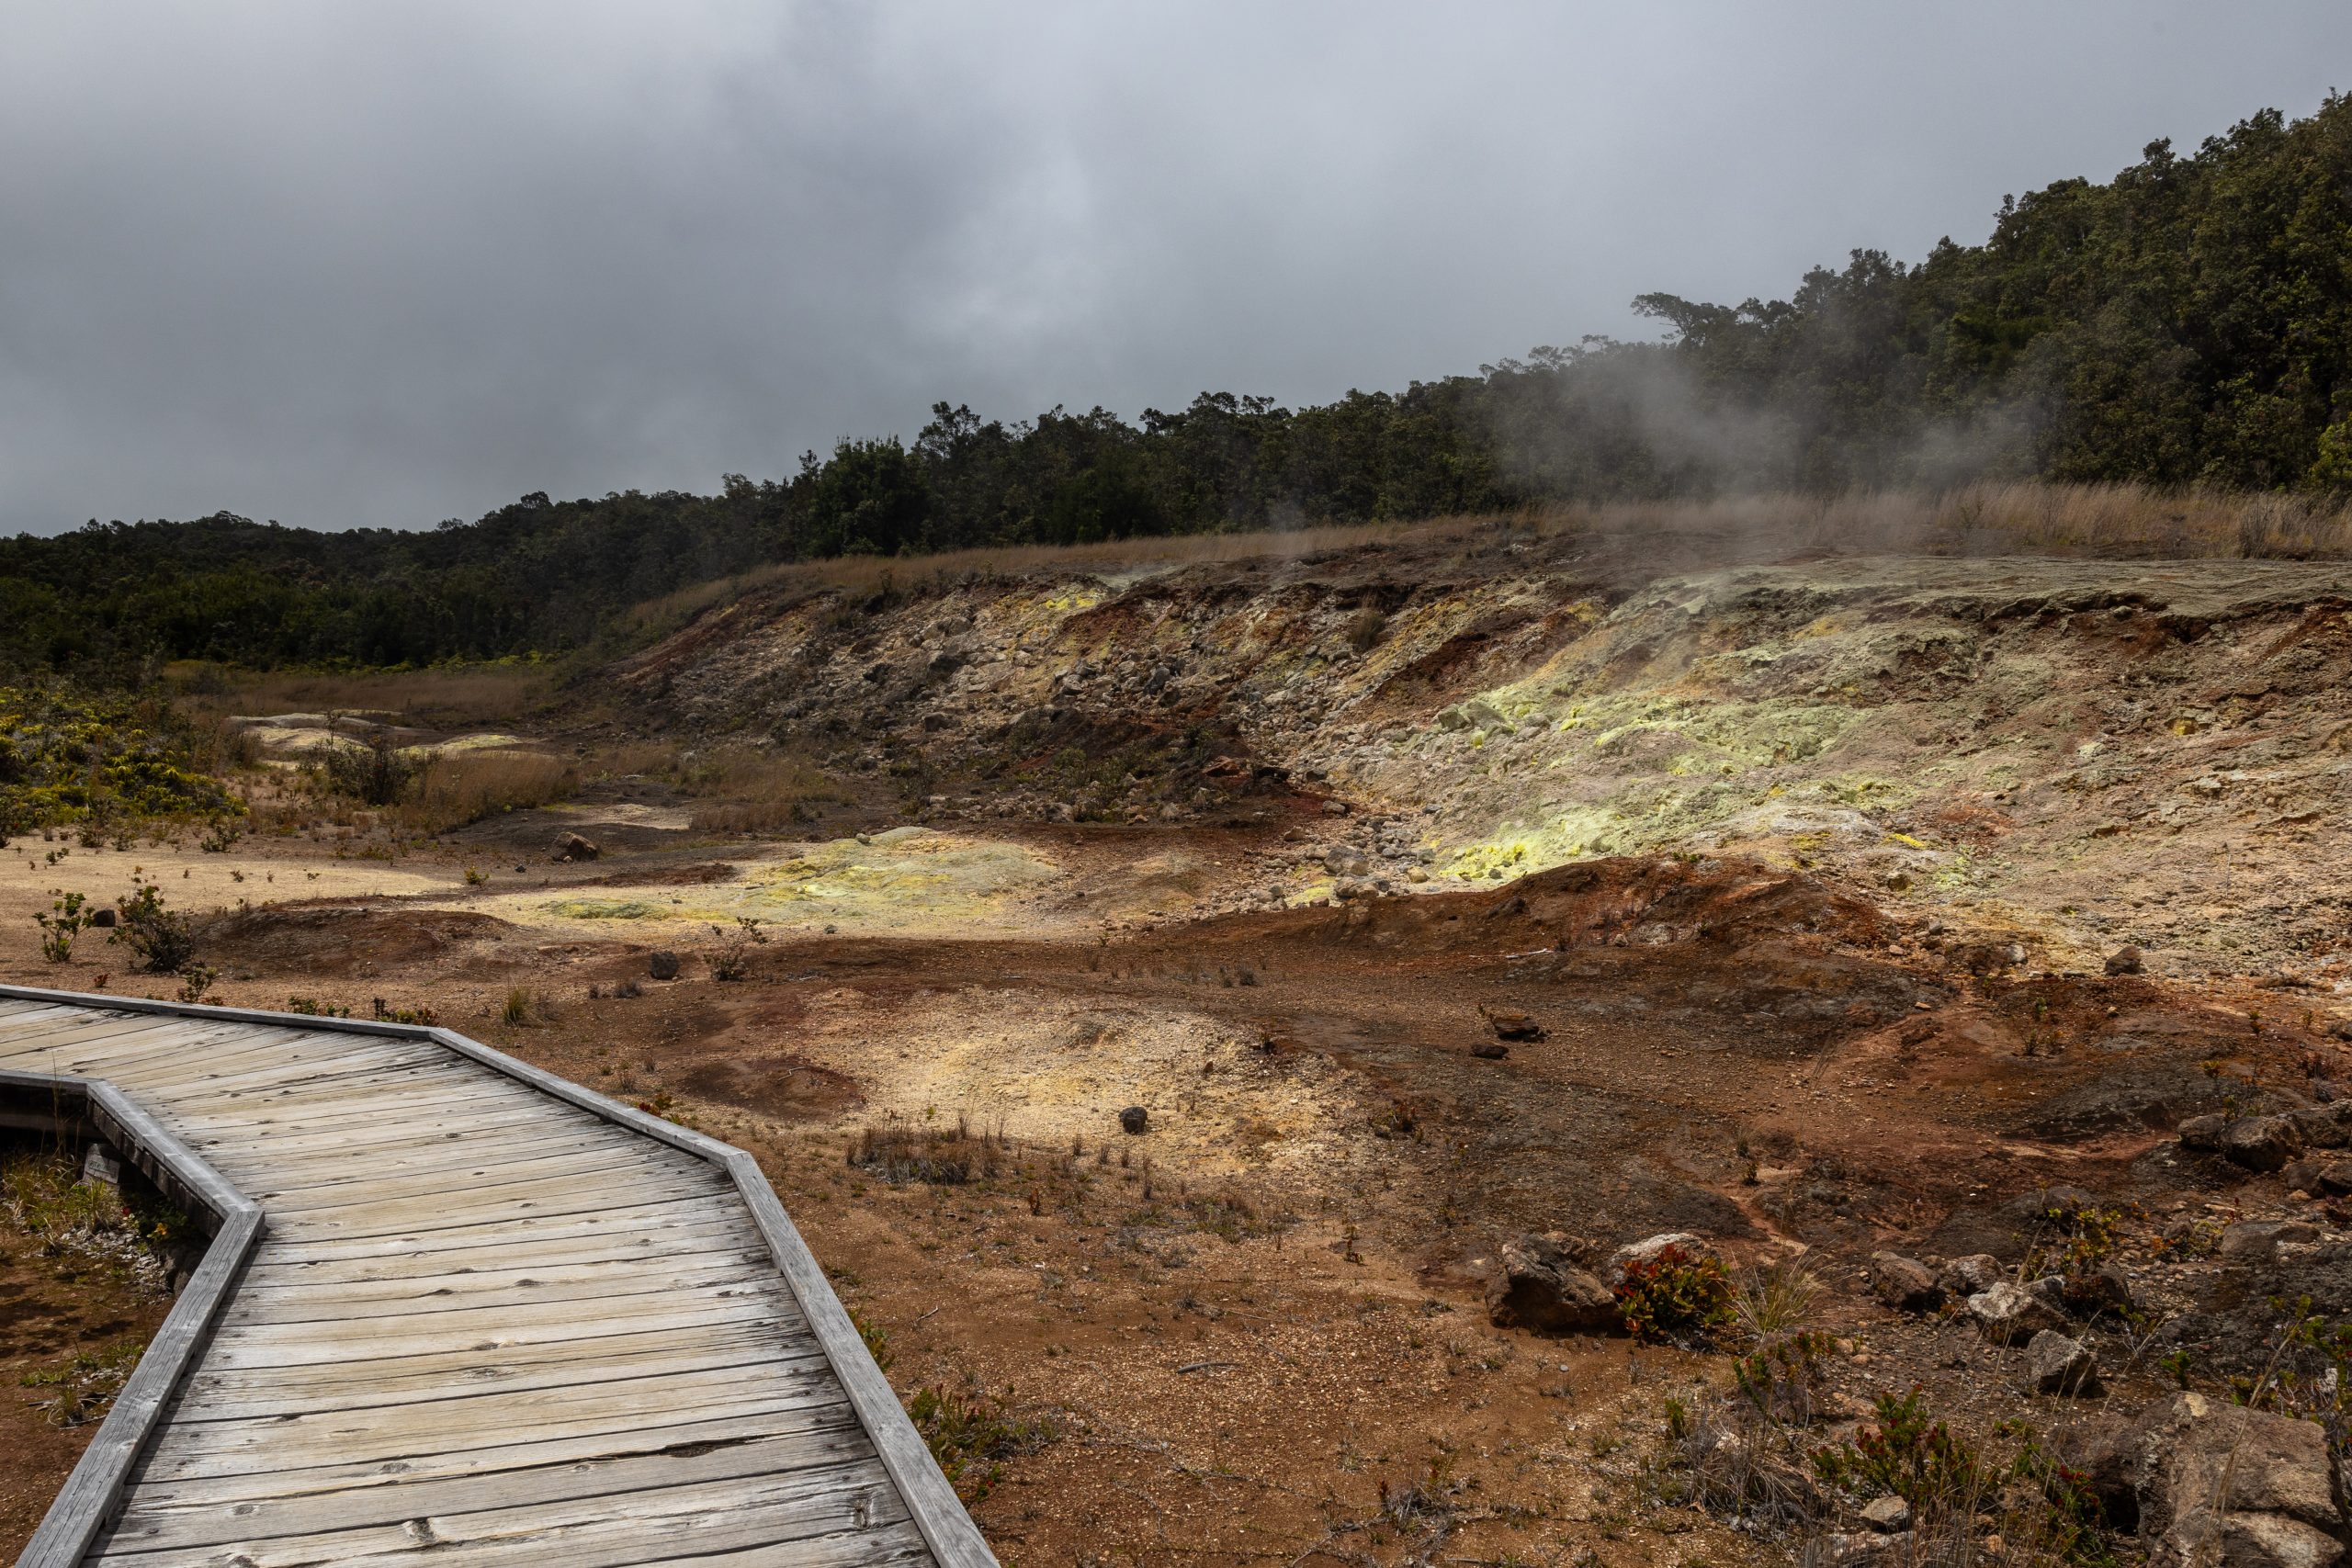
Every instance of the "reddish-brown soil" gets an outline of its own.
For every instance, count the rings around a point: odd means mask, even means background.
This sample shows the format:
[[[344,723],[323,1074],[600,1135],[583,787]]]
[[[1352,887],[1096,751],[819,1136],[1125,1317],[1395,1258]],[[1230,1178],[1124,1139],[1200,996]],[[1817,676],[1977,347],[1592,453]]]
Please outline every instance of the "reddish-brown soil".
[[[119,1269],[71,1254],[45,1256],[38,1240],[0,1215],[0,1555],[13,1556],[24,1546],[97,1427],[96,1418],[61,1427],[40,1405],[57,1396],[57,1387],[37,1381],[66,1369],[77,1353],[96,1353],[152,1336],[168,1309],[169,1302],[120,1278]]]
[[[1708,1358],[1609,1339],[1544,1340],[1488,1326],[1479,1293],[1498,1241],[1521,1229],[1564,1229],[1610,1244],[1674,1228],[1714,1237],[1736,1261],[1805,1253],[1830,1290],[1815,1316],[1859,1341],[1835,1375],[1857,1395],[1925,1377],[1993,1416],[2025,1409],[1973,1335],[1900,1326],[1860,1291],[1858,1267],[1871,1249],[2015,1252],[2017,1197],[2061,1181],[2163,1214],[2211,1179],[2151,1159],[2173,1122],[2252,1080],[2297,1083],[2338,1050],[2259,996],[2194,995],[2143,978],[1972,973],[1981,955],[1803,874],[1737,861],[1622,859],[1568,866],[1493,889],[1223,918],[1123,937],[776,941],[753,948],[748,978],[721,984],[693,953],[680,981],[647,980],[643,947],[600,942],[551,948],[514,929],[441,953],[437,923],[395,908],[336,915],[331,949],[305,936],[297,911],[214,931],[215,960],[240,972],[219,999],[276,1006],[291,990],[355,1007],[431,998],[445,1021],[605,1090],[663,1109],[755,1149],[845,1298],[886,1334],[901,1392],[950,1388],[1031,1429],[992,1483],[968,1476],[978,1516],[1002,1553],[1023,1562],[1296,1561],[1319,1543],[1385,1562],[1442,1532],[1450,1559],[1679,1561],[1747,1550],[1699,1515],[1644,1504],[1643,1469],[1664,1395],[1710,1373]],[[959,1117],[1011,1134],[996,1173],[965,1186],[893,1185],[844,1160],[863,1126],[944,1127]],[[1082,1067],[1151,1111],[1153,1132],[1127,1138],[1101,1103],[1051,1087]],[[8,1460],[12,1496],[51,1487],[76,1439],[61,1434]],[[1494,1059],[1487,1010],[1529,1013],[1544,1032]],[[518,976],[535,987],[539,1016],[515,1026],[496,1016]],[[1001,1050],[1035,1091],[1004,1099],[985,1058]],[[1152,833],[1103,829],[1112,861],[1138,859]],[[375,957],[361,995],[333,957],[364,950]],[[1151,1031],[1185,1020],[1175,1046]]]

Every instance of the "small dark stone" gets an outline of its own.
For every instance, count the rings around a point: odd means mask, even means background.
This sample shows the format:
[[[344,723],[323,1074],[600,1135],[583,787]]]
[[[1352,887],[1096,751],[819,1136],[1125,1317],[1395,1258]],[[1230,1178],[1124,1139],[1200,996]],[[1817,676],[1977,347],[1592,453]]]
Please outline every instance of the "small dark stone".
[[[93,927],[100,929],[107,929],[115,927],[117,923],[117,911],[109,908],[102,908],[90,912],[89,924]]]
[[[1534,1042],[1545,1039],[1544,1028],[1530,1014],[1512,1010],[1485,1010],[1485,1015],[1498,1040]]]
[[[677,977],[681,965],[679,956],[673,952],[667,950],[657,950],[648,955],[648,972],[650,977],[659,980],[672,980]]]
[[[1474,1057],[1491,1060],[1507,1058],[1510,1054],[1510,1046],[1498,1043],[1480,1043],[1471,1047],[1470,1054]]]
[[[1119,1111],[1119,1122],[1123,1132],[1130,1135],[1141,1135],[1148,1132],[1149,1120],[1147,1110],[1139,1106],[1130,1106]]]
[[[2142,951],[2135,945],[2127,945],[2110,955],[2105,962],[2105,973],[2111,976],[2136,976],[2143,973],[2144,962]]]

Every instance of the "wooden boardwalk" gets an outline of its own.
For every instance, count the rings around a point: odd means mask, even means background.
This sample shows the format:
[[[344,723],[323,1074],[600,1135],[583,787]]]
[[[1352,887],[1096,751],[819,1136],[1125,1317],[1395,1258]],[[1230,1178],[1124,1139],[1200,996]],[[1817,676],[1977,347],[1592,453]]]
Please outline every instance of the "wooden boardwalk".
[[[749,1156],[544,1075],[447,1032],[0,988],[0,1068],[113,1086],[111,1130],[142,1114],[162,1159],[209,1169],[259,1212],[256,1238],[216,1237],[204,1288],[190,1285],[28,1554],[25,1563],[103,1562],[134,1568],[286,1568],[318,1563],[540,1564],[595,1568],[693,1560],[707,1568],[930,1562],[979,1568],[994,1562]]]

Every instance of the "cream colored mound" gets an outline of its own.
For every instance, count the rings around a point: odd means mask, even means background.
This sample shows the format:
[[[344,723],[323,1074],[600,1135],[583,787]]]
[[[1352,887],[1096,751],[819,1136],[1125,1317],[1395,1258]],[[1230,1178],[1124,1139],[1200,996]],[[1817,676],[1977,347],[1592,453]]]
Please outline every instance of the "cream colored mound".
[[[1190,1176],[1310,1173],[1324,1181],[1363,1161],[1362,1107],[1368,1091],[1361,1077],[1317,1054],[1275,1063],[1227,1024],[1193,1012],[1047,1002],[1033,992],[962,989],[876,1008],[854,989],[840,988],[808,999],[802,1051],[856,1076],[867,1099],[853,1121],[950,1127],[963,1115],[974,1132],[1001,1131],[1025,1144],[1066,1147],[1079,1138],[1090,1152],[1104,1143]],[[1148,1111],[1149,1137],[1129,1140],[1117,1132],[1119,1111],[1130,1105]]]

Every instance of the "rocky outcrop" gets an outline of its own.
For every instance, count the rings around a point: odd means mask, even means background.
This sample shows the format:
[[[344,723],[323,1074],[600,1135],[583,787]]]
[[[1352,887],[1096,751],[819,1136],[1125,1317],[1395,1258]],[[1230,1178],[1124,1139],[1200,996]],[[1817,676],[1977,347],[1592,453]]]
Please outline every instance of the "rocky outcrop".
[[[2344,1554],[2346,1525],[2336,1501],[2336,1478],[2323,1429],[2313,1422],[2240,1407],[2194,1393],[2184,1393],[2155,1407],[2136,1422],[2126,1449],[2144,1540],[2156,1568],[2332,1568]]]

